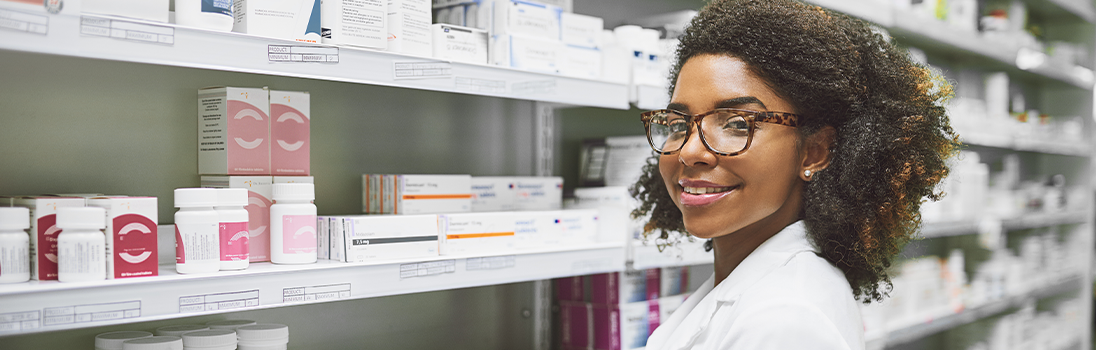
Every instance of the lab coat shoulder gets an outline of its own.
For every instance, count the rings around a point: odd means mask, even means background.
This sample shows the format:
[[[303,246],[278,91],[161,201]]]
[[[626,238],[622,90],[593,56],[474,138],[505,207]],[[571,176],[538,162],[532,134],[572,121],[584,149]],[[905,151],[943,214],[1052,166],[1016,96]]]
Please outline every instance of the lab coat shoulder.
[[[810,250],[796,253],[786,264],[775,269],[738,296],[728,311],[734,314],[730,319],[734,319],[724,335],[721,349],[839,349],[860,350],[863,343],[862,326],[859,309],[852,295],[851,288],[841,271]]]

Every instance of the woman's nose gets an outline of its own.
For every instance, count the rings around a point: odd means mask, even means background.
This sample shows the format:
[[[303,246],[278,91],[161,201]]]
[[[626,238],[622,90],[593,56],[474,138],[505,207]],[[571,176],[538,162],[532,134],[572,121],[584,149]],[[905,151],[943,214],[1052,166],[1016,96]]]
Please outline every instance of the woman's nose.
[[[687,166],[695,167],[702,166],[709,166],[714,165],[717,159],[715,154],[710,151],[702,142],[698,124],[694,123],[691,127],[693,128],[691,134],[682,147],[678,154],[680,161]]]

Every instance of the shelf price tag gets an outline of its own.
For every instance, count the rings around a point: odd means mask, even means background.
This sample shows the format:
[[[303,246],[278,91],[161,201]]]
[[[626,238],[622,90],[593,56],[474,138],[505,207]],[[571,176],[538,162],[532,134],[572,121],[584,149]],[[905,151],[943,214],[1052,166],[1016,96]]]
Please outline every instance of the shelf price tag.
[[[19,332],[34,330],[41,327],[41,312],[36,310],[37,311],[32,311],[5,313],[0,314],[0,333]]]
[[[478,93],[494,93],[501,94],[506,92],[506,82],[502,80],[494,80],[466,77],[455,77],[455,89],[463,91]]]
[[[179,312],[182,313],[235,309],[249,307],[254,307],[259,305],[259,293],[258,289],[242,291],[201,295],[183,296],[179,298]]]
[[[394,79],[416,79],[439,78],[448,78],[452,77],[452,64],[447,62],[394,62],[394,68],[393,75]]]
[[[141,301],[132,301],[97,304],[89,304],[60,307],[46,308],[42,311],[44,315],[43,322],[45,326],[104,321],[131,318],[136,318],[141,316]]]
[[[316,286],[283,288],[282,303],[304,302],[327,301],[349,298],[351,294],[351,283]]]
[[[400,279],[438,275],[448,273],[455,273],[456,269],[456,260],[442,260],[444,261],[422,262],[418,263],[400,264]]]
[[[548,80],[543,80],[519,82],[513,84],[511,88],[512,93],[516,95],[548,94],[555,94],[557,83],[555,79],[550,79]]]
[[[48,16],[30,14],[2,9],[0,9],[0,28],[24,32],[44,35],[48,34],[49,24],[49,20]]]
[[[168,26],[154,25],[127,21],[89,16],[81,16],[81,34],[91,36],[107,37],[125,40],[145,43],[160,44],[172,46],[174,43],[175,28]]]
[[[512,255],[507,256],[473,258],[466,259],[466,270],[487,270],[511,268],[516,266],[516,256]]]
[[[306,46],[300,45],[268,45],[268,49],[267,54],[269,62],[306,63],[339,63],[339,47]]]

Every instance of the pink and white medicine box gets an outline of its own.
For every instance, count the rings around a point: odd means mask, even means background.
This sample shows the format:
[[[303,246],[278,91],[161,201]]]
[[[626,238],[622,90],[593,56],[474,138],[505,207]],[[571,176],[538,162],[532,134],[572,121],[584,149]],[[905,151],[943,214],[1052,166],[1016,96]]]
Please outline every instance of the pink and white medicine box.
[[[85,198],[57,197],[44,197],[29,196],[13,198],[12,205],[29,208],[31,223],[30,253],[31,257],[31,278],[39,280],[58,280],[58,275],[58,237],[62,230],[56,226],[56,218],[57,208],[64,207],[85,207]]]
[[[270,150],[271,174],[277,176],[307,176],[310,172],[310,94],[306,92],[280,91],[270,91]]]
[[[562,277],[554,280],[556,289],[556,299],[562,301],[584,301],[585,297],[584,278],[581,276],[571,276],[567,277]]]
[[[271,175],[270,108],[269,92],[264,88],[211,87],[200,89],[198,95],[198,173],[204,175]]]
[[[593,307],[591,303],[562,301],[559,303],[560,335],[561,349],[590,349],[594,341]]]
[[[415,258],[435,257],[439,255],[438,215],[374,215],[372,216],[352,216],[339,218],[344,229],[343,245],[345,262],[365,262],[385,260]]]
[[[248,205],[244,207],[248,211],[249,219],[249,262],[255,262],[270,261],[270,207],[272,203],[272,196],[273,188],[271,176],[201,176],[201,187],[224,188],[248,188]]]
[[[592,307],[592,317],[593,339],[592,350],[622,350],[621,344],[620,323],[620,309],[619,305],[602,305],[594,304]]]
[[[158,275],[157,232],[158,213],[156,197],[92,197],[87,200],[88,206],[105,208],[106,214],[106,251],[110,257],[106,259],[107,279],[153,276]]]
[[[512,251],[516,248],[515,225],[515,216],[507,211],[500,213],[470,213],[448,214],[439,215],[439,224],[441,231],[441,255],[459,255],[496,254],[502,252]]]

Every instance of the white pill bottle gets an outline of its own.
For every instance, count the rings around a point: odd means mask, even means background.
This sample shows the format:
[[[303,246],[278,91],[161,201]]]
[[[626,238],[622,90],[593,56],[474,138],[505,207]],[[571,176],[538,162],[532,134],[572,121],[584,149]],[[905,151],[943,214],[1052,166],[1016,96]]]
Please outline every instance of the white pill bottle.
[[[316,220],[317,210],[312,201],[314,197],[314,185],[310,183],[278,183],[273,185],[273,199],[275,203],[270,208],[271,232],[271,262],[278,264],[302,264],[313,263],[317,262],[316,239]]]
[[[102,230],[106,227],[106,214],[104,208],[94,207],[66,207],[57,209],[56,224],[62,231],[58,237],[58,281],[63,282],[74,282],[106,280],[106,242],[105,235]]]
[[[176,265],[177,272],[184,274],[213,273],[220,269],[219,216],[214,209],[218,200],[217,189],[207,188],[180,188],[174,190],[174,202],[179,211],[175,213]]]
[[[29,281],[30,277],[29,235],[26,230],[30,228],[29,208],[20,207],[1,207],[0,212],[0,283],[16,283]]]
[[[217,189],[218,197],[218,203],[215,209],[218,214],[219,222],[220,270],[239,270],[246,269],[249,265],[249,214],[245,208],[248,204],[248,190],[244,188],[223,188]]]
[[[234,0],[175,0],[175,20],[178,25],[195,27],[212,30],[221,31],[231,31],[234,25],[233,4]]]

